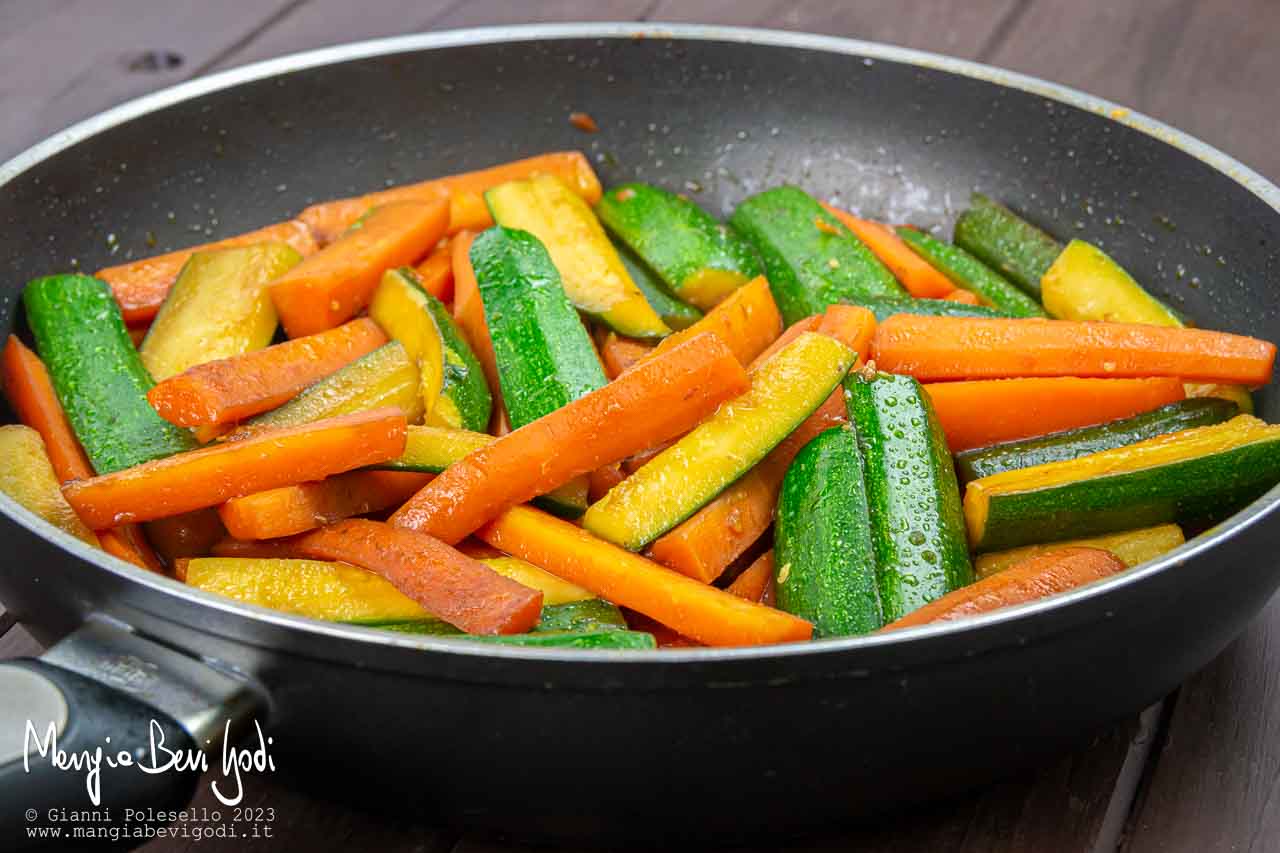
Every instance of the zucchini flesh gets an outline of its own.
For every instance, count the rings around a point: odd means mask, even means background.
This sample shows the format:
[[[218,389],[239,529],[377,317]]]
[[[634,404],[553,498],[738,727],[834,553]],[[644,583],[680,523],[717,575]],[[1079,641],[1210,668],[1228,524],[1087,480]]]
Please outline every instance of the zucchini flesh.
[[[1184,324],[1174,311],[1149,293],[1118,264],[1098,248],[1086,242],[1072,239],[1041,279],[1042,296],[1045,307],[1052,317],[1069,320],[1123,322],[1180,327]]]
[[[638,338],[657,338],[666,336],[671,331],[653,309],[631,279],[590,206],[558,177],[545,175],[503,184],[486,191],[485,198],[494,219],[501,226],[530,232],[544,245],[562,280],[564,292],[578,309],[598,319],[620,334]]]
[[[140,357],[154,380],[161,381],[199,364],[226,358],[269,346],[277,328],[277,316],[266,285],[301,261],[301,254],[286,244],[269,242],[243,247],[195,253],[184,265],[139,348]]]
[[[561,279],[546,250],[534,234],[499,226],[482,233],[472,244],[471,257],[494,350],[502,394],[512,428],[517,429],[608,383],[586,330],[561,284]]]
[[[191,432],[161,419],[145,397],[154,382],[136,352],[108,284],[84,275],[59,275],[36,279],[28,284],[22,295],[30,328],[63,408],[96,473],[106,474],[197,447]]]
[[[731,230],[691,201],[656,187],[641,183],[629,183],[605,192],[595,208],[602,223],[652,269],[678,298],[703,310],[709,310],[739,287],[763,272],[751,246]]]
[[[884,625],[878,590],[867,494],[864,481],[862,458],[855,435],[847,426],[825,430],[800,450],[787,472],[780,491],[775,530],[775,578],[777,606],[814,624],[814,637],[853,635],[870,632]]]
[[[678,331],[689,327],[702,318],[703,313],[693,306],[677,299],[668,293],[652,271],[625,245],[615,240],[614,246],[626,271],[654,310],[671,329]]]
[[[467,430],[484,430],[489,422],[492,408],[492,398],[479,361],[461,333],[446,306],[424,289],[416,272],[410,268],[399,268],[385,273],[370,305],[370,315],[389,336],[401,342],[411,357],[417,359],[422,379],[422,394],[427,423]]]
[[[753,246],[761,257],[777,304],[787,326],[811,315],[821,313],[832,304],[844,303],[861,304],[868,300],[906,298],[906,293],[888,269],[857,237],[814,199],[796,187],[783,186],[753,195],[738,205],[729,222]]]
[[[1179,432],[1074,459],[1009,471],[973,481],[967,485],[964,506],[971,544],[978,550],[997,550],[1023,545],[1096,535],[1171,522],[1199,524],[1220,520],[1264,493],[1280,479],[1280,426],[1270,426],[1246,414],[1226,422]]]
[[[845,380],[847,407],[863,457],[881,604],[886,624],[972,581],[972,572],[965,538],[964,517],[952,460],[928,396],[914,378],[881,374],[869,379],[855,372]]]
[[[982,554],[975,559],[975,572],[979,580],[983,579],[1031,557],[1065,547],[1089,547],[1108,551],[1120,559],[1129,568],[1153,559],[1182,544],[1185,540],[1182,529],[1174,524],[1165,524],[1152,527],[1095,537],[1069,540],[1056,543],[1025,546],[1002,551]]]
[[[967,304],[943,299],[909,298],[895,299],[876,299],[856,300],[851,303],[867,308],[876,316],[877,322],[882,322],[895,314],[909,314],[925,316],[995,318],[1013,316],[1012,314],[994,307]]]
[[[1063,246],[1042,230],[1018,216],[1006,207],[979,193],[971,195],[971,207],[958,218],[954,231],[954,243],[1004,275],[1033,297],[1040,299],[1042,278],[1062,252]]]
[[[961,451],[955,455],[957,473],[962,484],[1003,472],[1052,462],[1068,460],[1105,450],[1121,447],[1161,435],[1223,422],[1235,417],[1239,412],[1236,403],[1218,398],[1198,398],[1178,401],[1138,415],[1101,424]]]
[[[424,415],[419,369],[402,344],[396,341],[391,341],[313,385],[283,406],[246,421],[246,428],[277,427],[293,426],[332,417],[392,406],[400,409],[411,424],[419,420]]]
[[[0,492],[6,493],[20,505],[61,530],[96,547],[100,544],[96,535],[89,529],[66,501],[46,451],[44,442],[38,431],[22,425],[0,425]]]
[[[976,294],[986,303],[1010,316],[1023,317],[1047,317],[1045,309],[1034,299],[987,265],[961,247],[943,242],[926,233],[911,228],[899,227],[897,233],[921,258],[940,271],[958,287],[966,289]]]
[[[751,372],[751,389],[725,404],[695,428],[621,482],[585,511],[581,525],[595,535],[634,552],[683,521],[751,468],[826,400],[857,356],[838,340],[806,331]]]

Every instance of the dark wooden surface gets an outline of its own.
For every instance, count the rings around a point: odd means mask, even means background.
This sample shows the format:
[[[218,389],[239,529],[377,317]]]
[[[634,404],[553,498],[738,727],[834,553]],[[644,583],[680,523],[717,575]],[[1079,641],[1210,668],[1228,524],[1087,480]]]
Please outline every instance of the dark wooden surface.
[[[775,27],[884,41],[966,57],[1041,76],[1105,96],[1194,133],[1272,178],[1280,178],[1275,87],[1280,80],[1280,3],[1275,0],[1150,0],[1128,3],[1111,0],[915,0],[545,0],[260,0],[254,3],[195,0],[0,0],[0,160],[74,121],[121,101],[208,72],[300,50],[353,40],[427,30],[532,21],[655,20]],[[1280,601],[1276,601],[1222,656],[1173,695],[1051,766],[902,819],[791,846],[794,851],[1280,851]],[[274,840],[153,844],[147,850],[302,850],[357,849],[515,853],[523,850],[403,820],[390,820],[299,795],[260,777],[250,781],[247,804],[275,807]],[[39,651],[33,639],[0,612],[0,659]]]

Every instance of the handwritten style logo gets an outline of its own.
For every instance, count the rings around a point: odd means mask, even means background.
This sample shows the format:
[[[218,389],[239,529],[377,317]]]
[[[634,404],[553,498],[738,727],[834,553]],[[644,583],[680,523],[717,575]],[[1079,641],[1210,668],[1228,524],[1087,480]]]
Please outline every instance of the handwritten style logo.
[[[24,772],[31,773],[32,750],[58,770],[84,773],[87,794],[93,806],[101,805],[101,771],[104,764],[109,768],[131,767],[150,775],[172,772],[188,772],[207,773],[210,769],[208,756],[202,748],[172,748],[166,745],[163,727],[154,718],[149,725],[148,749],[135,752],[119,749],[112,752],[111,737],[104,737],[104,744],[91,749],[67,751],[58,744],[56,724],[50,722],[42,738],[31,720],[26,721],[23,762]],[[221,779],[210,783],[211,791],[224,806],[237,806],[244,795],[242,773],[276,771],[275,763],[268,750],[274,738],[265,736],[259,723],[255,719],[256,745],[248,748],[236,747],[229,742],[230,720],[225,724],[221,758]]]

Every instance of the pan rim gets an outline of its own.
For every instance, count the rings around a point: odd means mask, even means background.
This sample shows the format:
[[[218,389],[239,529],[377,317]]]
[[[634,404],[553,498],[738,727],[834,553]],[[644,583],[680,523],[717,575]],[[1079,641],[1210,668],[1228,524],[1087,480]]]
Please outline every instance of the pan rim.
[[[1208,165],[1280,213],[1280,189],[1257,172],[1217,148],[1157,120],[1106,99],[1036,77],[926,51],[835,36],[755,28],[684,24],[606,22],[602,23],[535,24],[462,29],[381,38],[317,49],[253,63],[174,85],[113,107],[59,131],[0,165],[0,188],[41,162],[119,124],[210,93],[283,74],[360,59],[455,47],[550,40],[647,38],[680,41],[714,41],[826,52],[920,67],[1017,89],[1093,113],[1170,145]],[[1280,503],[1280,484],[1212,530],[1149,563],[1075,590],[967,620],[916,627],[898,632],[768,646],[621,651],[503,647],[421,637],[309,619],[227,599],[144,570],[90,546],[51,525],[0,492],[0,513],[79,559],[161,595],[172,596],[271,628],[325,635],[335,640],[455,656],[520,660],[550,664],[623,663],[634,666],[745,661],[816,655],[843,655],[900,644],[929,645],[961,633],[1035,619],[1040,614],[1081,605],[1172,570],[1263,521]]]

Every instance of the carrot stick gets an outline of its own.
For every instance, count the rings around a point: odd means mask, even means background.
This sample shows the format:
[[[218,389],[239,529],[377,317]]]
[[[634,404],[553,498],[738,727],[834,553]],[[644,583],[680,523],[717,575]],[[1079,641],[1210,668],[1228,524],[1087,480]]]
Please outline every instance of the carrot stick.
[[[842,389],[838,388],[815,412],[756,466],[689,518],[653,542],[650,548],[650,556],[664,565],[701,582],[710,583],[720,576],[726,568],[762,536],[772,523],[782,481],[787,469],[801,448],[820,433],[847,420],[846,408]]]
[[[774,553],[771,549],[762,554],[727,587],[726,592],[760,604],[768,587],[774,576]]]
[[[449,302],[453,299],[454,284],[452,254],[450,242],[443,242],[429,253],[416,269],[424,289],[442,301]]]
[[[619,336],[610,330],[604,337],[603,343],[598,348],[606,374],[611,380],[647,358],[653,350],[653,346],[634,339]]]
[[[216,511],[212,507],[154,520],[146,524],[146,535],[153,548],[172,567],[178,559],[205,556],[213,545],[225,537],[227,532]]]
[[[817,332],[833,338],[844,344],[858,354],[858,363],[862,362],[868,354],[877,324],[874,313],[863,307],[840,305],[833,305],[826,310],[817,328]]]
[[[886,631],[976,616],[1006,607],[1033,601],[1107,577],[1126,568],[1126,564],[1109,552],[1093,548],[1067,547],[1030,557],[1010,568],[952,592],[881,628]]]
[[[891,272],[912,296],[918,298],[943,298],[956,289],[954,284],[940,271],[930,265],[916,253],[887,226],[880,223],[861,219],[824,203],[823,207],[854,233]]]
[[[127,330],[131,341],[135,348],[139,348],[146,337],[150,327],[128,327]]]
[[[760,276],[736,290],[702,318],[685,329],[670,335],[651,351],[650,357],[663,353],[700,334],[711,332],[723,339],[744,366],[749,364],[782,334],[782,319],[765,278]]]
[[[314,334],[333,327],[349,319],[366,306],[386,269],[416,262],[442,238],[448,223],[448,203],[442,199],[430,202],[403,201],[382,206],[371,212],[358,229],[351,230],[325,248],[300,263],[270,284],[270,293],[281,322],[290,338]]]
[[[0,383],[20,421],[40,433],[55,474],[60,483],[91,478],[94,472],[69,422],[53,387],[44,363],[15,336],[10,335],[0,359]],[[107,552],[145,569],[163,573],[163,566],[141,531],[132,525],[112,530],[97,531],[98,541]]]
[[[244,541],[228,537],[215,544],[211,550],[212,556],[274,559],[279,558],[299,558],[300,555],[296,548],[294,539]]]
[[[971,291],[965,289],[957,288],[942,298],[946,300],[969,305],[978,305],[982,302],[977,295]]]
[[[710,645],[749,645],[805,640],[813,633],[811,624],[787,613],[755,604],[679,574],[596,537],[572,524],[523,505],[510,509],[479,531],[478,537],[505,552],[517,556],[621,606],[628,607],[654,619],[688,637]]]
[[[540,618],[543,593],[508,579],[482,563],[425,534],[365,519],[351,519],[301,535],[293,546],[306,558],[347,562],[378,574],[434,615],[467,632],[475,634],[507,634],[527,632]]]
[[[403,200],[428,201],[447,199],[451,202],[449,233],[455,234],[464,229],[482,230],[494,224],[481,194],[500,184],[541,174],[557,175],[593,206],[601,197],[601,186],[587,159],[578,151],[564,151],[544,154],[483,169],[396,187],[356,197],[320,203],[305,209],[299,217],[323,245],[336,238],[369,209],[375,206]]]
[[[241,440],[217,444],[178,454],[91,479],[71,482],[62,488],[68,501],[91,527],[106,528],[126,523],[165,517],[223,503],[232,498],[282,486],[319,479],[351,469],[393,459],[403,453],[408,429],[403,415],[398,409],[384,408],[265,432]]]
[[[1183,384],[1175,378],[1117,379],[1054,377],[950,382],[925,385],[952,452],[1125,418],[1182,399],[1184,395]]]
[[[590,474],[589,489],[589,501],[594,502],[604,496],[611,489],[624,479],[626,475],[623,471],[620,463],[615,462],[596,469]]]
[[[307,226],[296,218],[222,240],[196,246],[99,270],[95,275],[110,285],[127,324],[137,326],[148,324],[156,314],[185,263],[193,253],[250,245],[256,243],[272,241],[287,243],[305,257],[315,253],[319,247]]]
[[[1172,375],[1188,381],[1262,386],[1271,380],[1276,345],[1250,337],[1198,329],[1134,324],[1035,319],[933,317],[898,314],[879,324],[873,344],[873,356],[881,370],[909,374],[922,381],[1062,376],[1122,378]]]
[[[429,482],[433,475],[398,471],[353,471],[320,481],[286,486],[231,499],[218,508],[217,512],[230,535],[241,540],[272,539],[293,535],[347,518],[398,506]]]
[[[470,257],[470,251],[476,235],[468,230],[456,235],[450,242],[454,280],[454,302],[453,311],[455,320],[466,336],[481,364],[495,402],[501,403],[500,385],[493,345],[490,336],[482,302]]]
[[[816,332],[825,315],[815,314],[797,321],[786,328],[781,335],[760,353],[749,365],[749,369],[761,364],[793,341],[801,334],[805,332]]]
[[[431,533],[449,543],[455,543],[506,508],[543,494],[570,480],[688,431],[723,402],[746,391],[750,381],[727,346],[715,334],[698,336],[637,367],[602,388],[589,393],[475,451],[446,470],[392,516],[392,523]]]
[[[21,422],[40,433],[55,474],[60,483],[91,477],[94,472],[66,416],[43,361],[14,335],[10,335],[0,359],[0,373],[5,394]]]
[[[155,385],[147,395],[149,401],[162,417],[177,425],[191,427],[229,424],[282,405],[312,384],[386,343],[387,337],[372,319],[361,318],[332,329],[233,357],[201,364]]]

